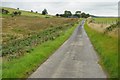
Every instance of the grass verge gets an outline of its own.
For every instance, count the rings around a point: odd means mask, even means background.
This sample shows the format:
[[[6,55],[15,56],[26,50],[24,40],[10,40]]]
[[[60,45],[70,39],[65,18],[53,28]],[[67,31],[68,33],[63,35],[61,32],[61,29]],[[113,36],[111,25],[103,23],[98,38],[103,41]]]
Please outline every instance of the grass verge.
[[[109,79],[110,78],[118,78],[118,39],[116,38],[111,37],[107,35],[105,35],[102,33],[100,33],[94,30],[87,25],[87,22],[85,25],[85,29],[94,47],[98,53],[100,57],[100,64],[102,65],[103,69],[105,69],[107,71]]]
[[[77,25],[76,23],[74,26],[66,31],[66,33],[62,34],[61,35],[61,36],[57,38],[53,41],[48,41],[40,45],[39,45],[36,47],[34,49],[31,53],[26,54],[23,56],[19,58],[14,59],[11,61],[10,62],[6,61],[3,62],[3,76],[1,77],[6,78],[21,78],[25,77],[24,78],[31,74],[34,70],[38,68],[38,65],[39,67],[41,63],[42,64],[54,51],[60,47],[60,44],[61,46],[64,42],[65,41],[68,39],[76,27]]]

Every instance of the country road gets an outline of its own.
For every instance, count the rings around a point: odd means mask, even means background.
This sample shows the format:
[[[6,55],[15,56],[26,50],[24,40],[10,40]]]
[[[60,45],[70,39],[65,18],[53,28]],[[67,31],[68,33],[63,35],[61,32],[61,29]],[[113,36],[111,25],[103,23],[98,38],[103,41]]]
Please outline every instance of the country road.
[[[93,47],[85,31],[83,26],[85,21],[82,21],[81,24],[75,30],[69,39],[56,51],[53,55],[49,57],[49,59],[44,62],[29,78],[104,78],[108,77],[106,75],[99,64],[98,63],[99,59],[96,52]]]

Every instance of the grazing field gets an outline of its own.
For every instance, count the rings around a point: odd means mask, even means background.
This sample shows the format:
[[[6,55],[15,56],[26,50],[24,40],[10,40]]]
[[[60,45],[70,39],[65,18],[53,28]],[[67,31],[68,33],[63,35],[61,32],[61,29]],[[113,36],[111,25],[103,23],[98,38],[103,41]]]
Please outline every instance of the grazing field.
[[[74,29],[77,25],[79,20],[74,18],[59,18],[47,15],[43,15],[36,13],[24,11],[19,10],[23,13],[20,15],[19,15],[12,17],[10,13],[14,11],[16,11],[16,9],[8,8],[4,8],[11,12],[8,14],[4,14],[1,19],[2,19],[2,38],[4,38],[0,41],[2,41],[2,47],[3,65],[3,78],[21,78],[25,77],[29,75],[42,63],[68,38],[71,34]]]
[[[117,22],[118,20],[118,18],[95,18],[94,17],[95,23],[102,24],[113,24]]]
[[[88,22],[86,22],[85,27],[85,29],[93,45],[98,53],[100,57],[100,62],[99,62],[102,66],[105,71],[107,71],[109,79],[110,78],[118,78],[118,37],[114,37],[113,34],[106,34],[105,31],[108,29],[108,31],[108,33],[113,31],[114,30],[118,31],[118,22],[115,21],[118,18],[95,18],[95,22],[94,20],[92,21],[88,20]],[[106,22],[103,21],[107,21],[107,24],[110,25],[106,27],[106,25],[103,25],[101,28],[100,24],[101,25]],[[98,23],[96,25],[96,22],[99,22],[99,25],[97,25]],[[114,34],[118,36],[118,33],[116,33]],[[114,26],[114,29],[113,27],[111,28],[111,26]],[[112,30],[110,30],[107,28],[109,28]],[[114,23],[113,23],[114,21],[116,23]],[[111,21],[112,23],[111,25]]]

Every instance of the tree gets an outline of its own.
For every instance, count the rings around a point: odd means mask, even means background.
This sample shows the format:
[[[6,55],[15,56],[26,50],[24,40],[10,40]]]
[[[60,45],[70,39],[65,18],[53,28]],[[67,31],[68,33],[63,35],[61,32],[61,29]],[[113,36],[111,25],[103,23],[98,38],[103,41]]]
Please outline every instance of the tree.
[[[84,18],[86,18],[86,14],[83,12],[82,14],[81,12],[81,17]]]
[[[86,18],[90,17],[90,14],[87,14],[83,12],[82,14],[81,12],[81,16],[82,18]]]
[[[60,17],[64,17],[64,15],[63,14],[59,14]]]
[[[30,11],[33,12],[33,10]]]
[[[80,18],[81,12],[82,11],[76,11],[74,16],[78,16],[76,17]]]
[[[21,15],[21,12],[19,10],[18,15]]]
[[[79,14],[80,16],[81,12],[82,11],[76,11],[75,14]]]
[[[86,18],[90,17],[90,14],[86,14]]]
[[[2,8],[2,13],[5,9]]]
[[[49,14],[48,13],[46,9],[45,8],[42,12],[43,15]]]
[[[68,17],[73,15],[72,14],[71,11],[66,11],[68,10],[64,11],[64,17]]]
[[[57,17],[61,15],[57,14],[56,14]]]
[[[16,9],[19,10],[19,8]]]
[[[8,14],[10,12],[8,10],[2,9],[2,14]]]
[[[18,15],[18,12],[16,11],[14,12],[13,13],[14,16]]]

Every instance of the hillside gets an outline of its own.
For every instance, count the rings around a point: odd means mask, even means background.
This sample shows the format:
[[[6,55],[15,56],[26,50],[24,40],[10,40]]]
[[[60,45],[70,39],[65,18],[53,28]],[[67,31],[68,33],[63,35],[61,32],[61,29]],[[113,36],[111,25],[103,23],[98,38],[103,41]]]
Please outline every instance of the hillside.
[[[21,10],[15,9],[14,8],[2,7],[2,9],[8,10],[10,13],[8,15],[4,14],[2,15],[0,12],[0,16],[1,14],[3,17],[6,16],[10,16],[11,13],[15,11],[21,11],[23,13],[20,15],[25,16],[38,17],[53,17],[50,15],[43,15],[40,13],[33,12]]]

